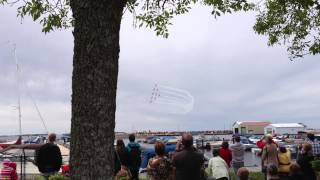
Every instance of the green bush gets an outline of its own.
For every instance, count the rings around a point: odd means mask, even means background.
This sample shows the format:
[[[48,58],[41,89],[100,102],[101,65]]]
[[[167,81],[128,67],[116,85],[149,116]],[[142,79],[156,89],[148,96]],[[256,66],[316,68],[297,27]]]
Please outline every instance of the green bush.
[[[250,175],[250,179],[253,180],[264,180],[265,178],[264,179],[264,174],[260,172],[251,172]]]
[[[66,180],[68,179],[61,175],[52,175],[54,176],[50,176],[49,179],[50,180]],[[44,180],[46,179],[42,176],[38,176],[37,178],[36,176],[36,180]]]
[[[34,179],[37,180],[45,180],[45,178],[41,176],[38,176]]]
[[[320,170],[320,160],[315,160],[311,162],[312,166],[314,170],[319,172]]]
[[[64,176],[60,175],[52,175],[54,176],[50,176],[49,179],[50,180],[66,180],[66,178]]]

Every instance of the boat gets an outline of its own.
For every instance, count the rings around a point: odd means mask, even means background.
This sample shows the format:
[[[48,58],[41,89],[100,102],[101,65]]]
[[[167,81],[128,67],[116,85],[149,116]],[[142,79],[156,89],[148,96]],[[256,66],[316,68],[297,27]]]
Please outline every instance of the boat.
[[[18,145],[22,144],[22,136],[21,119],[21,105],[20,84],[20,77],[19,75],[20,69],[17,58],[16,53],[16,46],[17,45],[13,44],[13,56],[15,61],[16,67],[17,78],[18,96],[18,104],[17,104],[19,128],[19,135],[18,139],[14,142],[9,142],[0,144],[0,146],[3,150],[4,149],[11,145]]]
[[[20,145],[23,143],[22,138],[22,133],[21,114],[21,105],[20,82],[21,82],[20,78],[20,74],[21,72],[17,57],[16,52],[16,46],[15,44],[11,44],[13,45],[13,57],[15,62],[16,70],[16,74],[17,80],[16,78],[17,84],[17,93],[18,91],[17,106],[18,113],[19,133],[18,138],[16,141],[10,142],[0,143],[0,149],[4,149],[10,146],[11,145]],[[47,134],[48,134],[48,130],[37,105],[31,95],[29,94],[30,97],[40,118],[45,129]],[[42,142],[37,140],[38,141],[31,142],[33,143]],[[31,143],[30,141],[29,143]],[[40,141],[40,138],[39,139]]]
[[[208,149],[219,148],[221,145],[223,141],[224,140],[220,138],[220,137],[212,135],[212,136],[203,135],[199,135],[199,137],[196,137],[195,140],[194,145],[196,148],[203,149]]]
[[[178,142],[178,138],[174,136],[152,136],[154,137],[149,137],[144,140],[143,142],[149,144],[155,144],[155,143],[160,141],[165,143],[166,144],[176,144]]]

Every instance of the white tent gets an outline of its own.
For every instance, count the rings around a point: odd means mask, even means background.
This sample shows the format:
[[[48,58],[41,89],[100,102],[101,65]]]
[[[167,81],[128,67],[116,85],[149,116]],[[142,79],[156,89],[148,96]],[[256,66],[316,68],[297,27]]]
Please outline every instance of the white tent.
[[[307,130],[306,129],[306,126],[304,124],[298,123],[274,123],[276,124],[271,124],[265,127],[264,130],[265,134],[279,135],[288,134],[298,134],[298,132]]]

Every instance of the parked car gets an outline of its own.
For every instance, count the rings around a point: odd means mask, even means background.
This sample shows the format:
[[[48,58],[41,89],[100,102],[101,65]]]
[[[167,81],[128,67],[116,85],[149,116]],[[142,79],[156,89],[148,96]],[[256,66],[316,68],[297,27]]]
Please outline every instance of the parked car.
[[[275,136],[277,137],[273,137],[273,141],[277,143],[278,144],[282,142],[284,142],[283,137],[281,136]]]
[[[243,136],[240,137],[240,142],[245,146],[245,150],[252,150],[250,149],[256,146],[252,144],[251,144],[248,139],[249,138],[247,138]]]
[[[248,139],[251,144],[255,144],[261,139],[263,135],[253,135],[248,138]]]

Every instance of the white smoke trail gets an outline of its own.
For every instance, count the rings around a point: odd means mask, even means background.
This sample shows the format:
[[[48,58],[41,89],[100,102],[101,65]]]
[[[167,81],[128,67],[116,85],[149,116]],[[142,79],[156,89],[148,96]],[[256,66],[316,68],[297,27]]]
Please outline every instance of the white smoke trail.
[[[150,101],[151,106],[154,110],[162,112],[178,114],[185,114],[191,111],[192,111],[194,104],[194,98],[188,91],[176,88],[166,86],[158,85],[156,84],[153,89]]]

